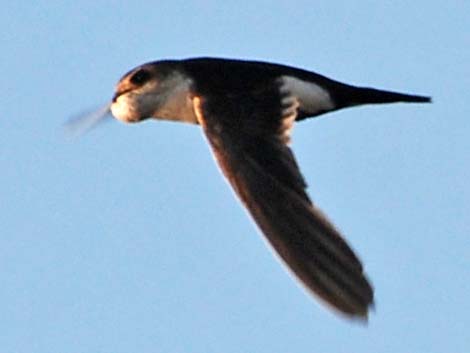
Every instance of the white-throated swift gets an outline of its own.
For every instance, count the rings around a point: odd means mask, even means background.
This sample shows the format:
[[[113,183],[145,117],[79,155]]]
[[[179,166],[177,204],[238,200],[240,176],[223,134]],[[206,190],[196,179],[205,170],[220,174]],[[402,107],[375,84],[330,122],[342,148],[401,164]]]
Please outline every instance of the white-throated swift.
[[[111,103],[104,110],[123,122],[139,122],[150,118],[178,121],[200,125],[211,147],[218,165],[268,241],[288,267],[308,289],[338,311],[350,317],[367,318],[369,308],[373,303],[373,289],[364,273],[361,262],[336,229],[314,205],[305,191],[306,185],[288,143],[294,123],[329,112],[357,105],[402,102],[425,103],[431,100],[427,97],[348,85],[309,71],[292,67],[264,62],[206,58],[196,58],[184,60],[169,60],[150,62],[134,68],[120,79]]]

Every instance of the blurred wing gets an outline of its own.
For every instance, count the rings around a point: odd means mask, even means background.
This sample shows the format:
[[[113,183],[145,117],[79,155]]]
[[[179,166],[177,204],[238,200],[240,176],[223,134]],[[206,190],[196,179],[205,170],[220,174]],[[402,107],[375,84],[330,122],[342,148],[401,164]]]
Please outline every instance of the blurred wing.
[[[99,124],[105,121],[106,117],[111,117],[110,110],[110,105],[109,103],[104,106],[90,113],[86,114],[82,114],[76,117],[69,119],[64,125],[64,129],[66,133],[74,137],[82,135],[94,128]]]
[[[224,174],[269,242],[294,274],[299,278],[306,287],[330,305],[348,316],[365,318],[373,301],[373,291],[363,272],[361,263],[333,225],[314,207],[305,191],[306,186],[290,148],[285,143],[286,119],[293,123],[292,117],[282,118],[278,99],[270,103],[272,108],[262,98],[259,102],[249,97],[213,97],[196,97],[193,101],[195,111],[211,146],[216,159]]]

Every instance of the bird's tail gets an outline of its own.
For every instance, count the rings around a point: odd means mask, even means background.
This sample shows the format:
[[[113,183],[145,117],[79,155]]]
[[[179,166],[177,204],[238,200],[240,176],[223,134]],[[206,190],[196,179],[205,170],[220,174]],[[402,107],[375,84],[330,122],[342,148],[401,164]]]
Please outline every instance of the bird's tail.
[[[335,99],[339,107],[346,107],[367,104],[377,104],[401,102],[416,103],[431,103],[431,98],[427,96],[415,95],[408,94],[369,88],[348,86],[338,90]]]

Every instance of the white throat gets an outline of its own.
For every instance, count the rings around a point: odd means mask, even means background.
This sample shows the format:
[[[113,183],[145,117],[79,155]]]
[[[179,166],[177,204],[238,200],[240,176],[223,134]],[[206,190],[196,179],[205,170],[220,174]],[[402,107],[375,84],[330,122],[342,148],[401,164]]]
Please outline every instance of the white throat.
[[[178,75],[168,81],[165,84],[165,99],[162,105],[154,112],[153,117],[157,119],[186,122],[189,123],[198,124],[196,116],[194,112],[192,100],[192,95],[191,91],[192,81],[188,78]]]

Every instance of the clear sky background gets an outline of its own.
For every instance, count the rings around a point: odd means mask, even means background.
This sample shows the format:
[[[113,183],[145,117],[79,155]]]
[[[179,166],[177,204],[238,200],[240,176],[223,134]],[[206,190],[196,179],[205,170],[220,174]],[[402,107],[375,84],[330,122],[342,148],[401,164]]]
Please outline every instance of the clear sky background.
[[[0,68],[0,345],[1,353],[66,352],[120,353],[177,352],[224,353],[271,352],[419,352],[470,353],[470,1],[191,1],[124,2],[1,1]],[[433,95],[433,105],[404,104],[348,109],[301,123],[295,127],[293,147],[315,203],[327,213],[360,256],[376,289],[376,309],[366,326],[342,319],[308,296],[277,261],[219,173],[199,127],[152,121],[130,127],[112,120],[82,138],[70,141],[60,130],[65,119],[108,102],[121,75],[139,63],[164,58],[180,58],[204,55],[268,60],[303,67],[348,83]]]

